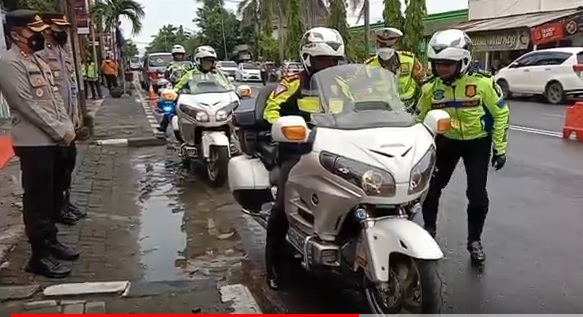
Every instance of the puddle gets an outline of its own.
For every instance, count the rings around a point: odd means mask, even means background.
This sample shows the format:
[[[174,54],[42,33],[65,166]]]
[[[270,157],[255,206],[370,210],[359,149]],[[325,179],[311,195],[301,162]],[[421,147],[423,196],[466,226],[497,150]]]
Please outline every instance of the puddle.
[[[139,241],[142,265],[144,266],[144,280],[149,281],[165,281],[200,278],[211,278],[219,280],[238,278],[241,270],[241,262],[245,257],[239,236],[229,222],[230,212],[238,212],[224,207],[231,203],[227,189],[211,189],[191,172],[187,172],[176,159],[167,154],[163,157],[141,156],[135,160],[133,166],[140,174],[138,201],[142,207]]]

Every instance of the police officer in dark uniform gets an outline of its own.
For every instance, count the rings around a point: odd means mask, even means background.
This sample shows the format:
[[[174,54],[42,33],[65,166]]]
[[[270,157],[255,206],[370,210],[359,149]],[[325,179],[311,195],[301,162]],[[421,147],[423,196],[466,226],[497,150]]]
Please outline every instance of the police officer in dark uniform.
[[[45,40],[42,33],[50,27],[43,22],[38,12],[30,10],[15,10],[6,14],[6,31],[12,46],[0,60],[0,88],[10,108],[12,117],[12,135],[15,153],[20,158],[23,190],[23,218],[28,239],[32,249],[32,255],[25,270],[51,278],[61,278],[68,275],[72,269],[59,260],[71,261],[80,257],[78,252],[63,245],[57,239],[57,229],[55,225],[55,219],[60,209],[63,197],[62,192],[57,183],[60,147],[68,147],[75,138],[74,128],[66,110],[49,66],[34,53],[44,49]]]
[[[51,28],[44,32],[46,41],[44,50],[36,52],[42,59],[47,62],[59,87],[59,91],[69,115],[76,129],[81,128],[81,121],[79,113],[78,100],[77,85],[73,62],[66,50],[64,48],[68,40],[68,31],[71,25],[62,13],[52,12],[41,13],[42,20]],[[82,211],[73,204],[70,199],[70,190],[72,178],[72,174],[75,167],[77,151],[74,140],[69,147],[63,149],[61,158],[62,162],[62,175],[59,179],[64,193],[64,200],[62,208],[57,218],[58,222],[68,225],[74,225],[78,219],[86,216],[86,213]]]

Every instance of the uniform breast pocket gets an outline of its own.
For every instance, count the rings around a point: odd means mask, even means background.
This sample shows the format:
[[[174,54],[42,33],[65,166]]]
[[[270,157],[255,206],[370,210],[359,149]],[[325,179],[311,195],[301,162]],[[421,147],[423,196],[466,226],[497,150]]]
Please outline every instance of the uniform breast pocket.
[[[64,75],[62,71],[58,61],[54,60],[52,60],[49,62],[49,66],[52,73],[56,81],[57,80],[62,80]]]
[[[49,89],[52,89],[51,85],[47,82],[40,72],[29,72],[28,77],[31,86],[32,94],[35,99],[46,100],[51,98],[51,96]]]

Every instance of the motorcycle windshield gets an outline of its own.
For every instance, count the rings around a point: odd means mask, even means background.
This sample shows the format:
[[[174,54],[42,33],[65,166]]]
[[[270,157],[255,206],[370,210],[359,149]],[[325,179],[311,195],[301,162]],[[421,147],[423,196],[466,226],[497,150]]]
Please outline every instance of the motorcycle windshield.
[[[189,94],[193,95],[200,94],[215,93],[219,93],[230,92],[235,90],[235,88],[226,77],[219,72],[214,73],[205,73],[207,74],[200,73],[194,74],[188,84],[189,90]]]
[[[311,113],[311,124],[321,127],[337,129],[356,129],[390,127],[409,127],[416,123],[414,117],[406,111],[405,107],[399,98],[397,78],[395,74],[383,68],[377,67],[372,67],[362,64],[346,64],[328,68],[320,71],[313,75],[310,81],[308,90],[303,92],[303,98],[299,100],[299,107],[304,111]]]

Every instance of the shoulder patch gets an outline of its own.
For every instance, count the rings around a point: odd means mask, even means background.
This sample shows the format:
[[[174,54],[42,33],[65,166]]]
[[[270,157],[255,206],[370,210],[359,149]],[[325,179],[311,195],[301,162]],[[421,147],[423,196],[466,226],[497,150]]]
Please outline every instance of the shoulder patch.
[[[413,57],[415,56],[415,54],[409,51],[398,51],[398,53],[406,56]]]
[[[279,83],[275,88],[272,93],[272,97],[276,97],[280,95],[288,90],[288,87],[282,83]]]
[[[485,71],[481,71],[477,70],[479,71],[474,71],[469,74],[478,77],[492,78],[492,74],[489,72]]]
[[[292,82],[300,79],[300,74],[290,74],[292,75],[287,75],[283,77],[283,80],[287,82]]]

